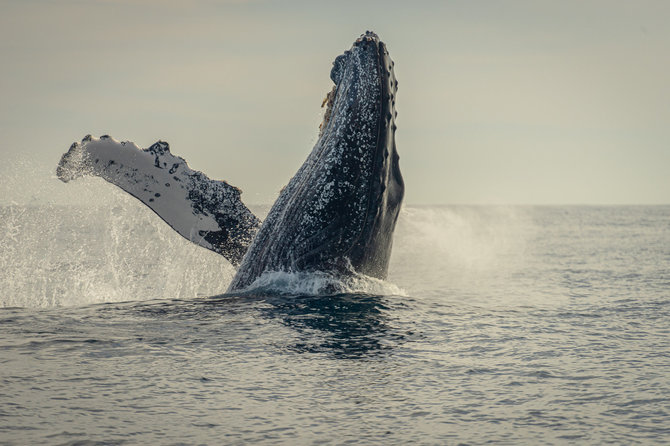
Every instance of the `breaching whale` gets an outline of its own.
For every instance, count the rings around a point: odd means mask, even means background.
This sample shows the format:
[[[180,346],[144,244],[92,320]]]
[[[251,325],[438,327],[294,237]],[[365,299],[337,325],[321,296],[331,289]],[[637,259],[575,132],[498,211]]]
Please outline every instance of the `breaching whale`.
[[[360,274],[386,279],[394,231],[405,189],[395,142],[395,107],[397,84],[392,61],[385,45],[375,33],[368,31],[357,39],[351,48],[335,59],[329,76],[335,84],[323,102],[326,107],[317,142],[307,159],[282,191],[262,223],[241,201],[240,190],[223,181],[212,180],[202,173],[190,169],[184,159],[172,154],[167,143],[159,141],[146,149],[141,149],[131,142],[119,142],[106,135],[99,138],[87,136],[79,143],[74,143],[62,157],[56,174],[64,182],[86,175],[98,176],[128,192],[150,208],[181,235],[199,245],[222,255],[239,268],[229,287],[229,292],[247,288],[266,271],[321,271],[339,274]]]

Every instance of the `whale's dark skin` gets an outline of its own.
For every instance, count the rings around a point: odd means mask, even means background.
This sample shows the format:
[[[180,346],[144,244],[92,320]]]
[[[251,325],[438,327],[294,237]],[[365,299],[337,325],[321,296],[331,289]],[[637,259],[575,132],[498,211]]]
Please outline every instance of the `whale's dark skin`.
[[[397,86],[392,63],[385,45],[373,32],[367,32],[354,42],[352,48],[335,59],[330,75],[335,85],[324,102],[328,104],[317,143],[303,165],[282,191],[263,223],[240,201],[240,190],[222,181],[210,180],[203,173],[191,170],[183,159],[171,154],[167,143],[159,142],[144,150],[129,142],[119,142],[107,136],[98,139],[88,136],[80,143],[74,143],[60,161],[57,171],[58,177],[65,182],[86,175],[96,175],[121,188],[147,205],[179,233],[193,242],[222,255],[239,267],[229,287],[229,292],[247,288],[266,271],[319,271],[345,275],[358,273],[382,279],[386,278],[392,245],[392,238],[404,193],[404,185],[398,162],[395,140],[395,101]]]
[[[395,99],[397,87],[392,61],[385,46],[374,33],[368,32],[356,41],[351,49],[335,60],[330,74],[335,86],[329,98],[333,108],[327,111],[320,136],[312,152],[301,168],[282,191],[244,257],[228,291],[246,288],[265,271],[335,271],[342,273],[353,271],[378,278],[386,278],[394,230],[404,193],[404,185],[398,162],[395,140]]]

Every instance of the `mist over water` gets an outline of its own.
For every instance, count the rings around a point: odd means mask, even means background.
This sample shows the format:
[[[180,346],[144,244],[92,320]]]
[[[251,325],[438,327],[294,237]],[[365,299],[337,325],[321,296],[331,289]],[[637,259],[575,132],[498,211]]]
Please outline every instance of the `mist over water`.
[[[324,274],[266,273],[248,293],[223,294],[235,272],[225,259],[185,240],[137,201],[96,178],[61,185],[49,171],[26,161],[26,169],[2,173],[0,220],[0,444],[65,444],[83,441],[117,444],[157,443],[354,442],[361,444],[452,444],[564,444],[569,443],[664,444],[670,434],[670,232],[670,206],[405,206],[398,222],[388,281],[359,277],[343,280]],[[251,207],[261,217],[268,206]]]

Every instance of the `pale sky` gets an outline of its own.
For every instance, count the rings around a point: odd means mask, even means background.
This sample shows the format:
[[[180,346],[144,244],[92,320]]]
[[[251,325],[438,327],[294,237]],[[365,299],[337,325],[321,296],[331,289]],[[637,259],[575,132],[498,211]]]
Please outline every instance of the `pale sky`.
[[[30,189],[35,177],[27,173],[9,185],[8,173],[18,158],[30,155],[48,174],[71,143],[87,134],[105,134],[146,147],[158,139],[169,141],[173,152],[185,158],[192,168],[242,188],[245,203],[268,203],[298,169],[316,141],[323,97],[332,85],[328,75],[333,61],[366,29],[375,30],[390,49],[399,82],[397,142],[408,204],[670,204],[670,2],[664,1],[298,1],[250,1],[66,0],[60,1],[0,0],[0,151],[4,160],[0,191]],[[53,175],[39,184],[66,194]],[[33,169],[23,163],[14,170]]]

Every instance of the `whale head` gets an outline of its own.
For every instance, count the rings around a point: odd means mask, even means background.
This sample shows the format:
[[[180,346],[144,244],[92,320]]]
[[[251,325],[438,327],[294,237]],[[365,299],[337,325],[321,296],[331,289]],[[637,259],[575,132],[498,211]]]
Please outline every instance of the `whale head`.
[[[404,193],[404,187],[395,144],[395,106],[397,86],[393,65],[385,45],[376,34],[368,31],[357,39],[351,48],[335,59],[329,76],[335,85],[324,101],[326,108],[318,140],[309,157],[281,193],[248,251],[230,287],[234,290],[248,286],[264,271],[319,271],[352,269],[359,273],[379,278],[386,278],[392,243],[392,238]]]

